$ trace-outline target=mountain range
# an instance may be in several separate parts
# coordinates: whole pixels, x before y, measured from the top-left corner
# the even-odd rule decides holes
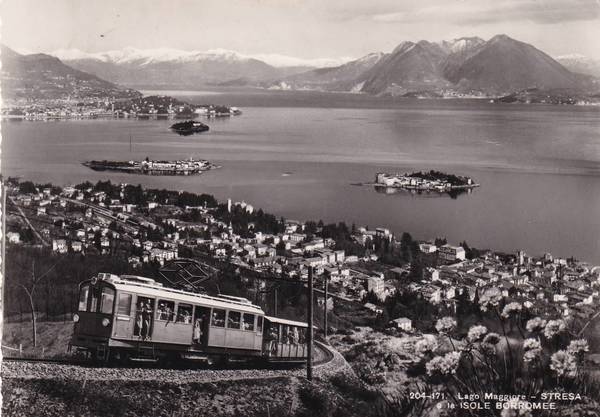
[[[570,89],[581,90],[598,87],[591,76],[571,71],[548,55],[529,44],[515,40],[505,35],[497,35],[487,41],[476,37],[463,38],[435,43],[423,40],[418,42],[403,42],[388,54],[370,55],[334,68],[318,69],[284,78],[277,83],[279,87],[293,89],[319,89],[333,91],[357,91],[374,94],[409,95],[415,93],[442,94],[450,92],[479,95],[502,95],[529,88],[548,89]]]
[[[126,48],[121,50],[90,54],[75,50],[61,50],[54,53],[67,64],[79,70],[91,73],[116,83],[136,88],[194,88],[198,86],[231,85],[252,85],[310,69],[302,60],[295,60],[290,57],[274,56],[288,65],[281,67],[276,67],[256,58],[221,49],[203,52],[193,51],[183,51],[165,48],[159,49],[142,50],[133,48]]]
[[[322,60],[310,61],[278,55],[263,55],[271,64],[257,58],[228,50],[194,51],[183,51],[172,49],[139,50],[134,48],[98,53],[88,53],[75,50],[55,51],[56,57],[45,54],[22,55],[5,47],[2,48],[2,75],[4,91],[15,96],[73,94],[128,96],[134,93],[127,88],[192,89],[204,86],[249,86],[279,89],[359,92],[376,95],[426,96],[430,97],[454,95],[501,96],[528,89],[562,91],[597,92],[600,88],[600,64],[579,56],[565,56],[555,59],[531,45],[503,35],[498,35],[486,41],[476,36],[438,42],[421,41],[400,43],[391,53],[375,52],[358,59],[318,68],[311,66],[328,63]]]
[[[95,75],[75,69],[65,64],[55,57],[45,54],[36,54],[22,55],[3,45],[0,50],[2,63],[2,94],[5,99],[59,99],[68,97],[75,98],[91,98],[95,97],[102,98],[106,97],[125,98],[139,96],[138,92],[104,80]]]
[[[569,55],[565,55],[559,56],[555,58],[557,61],[568,69],[573,72],[590,75],[596,77],[600,77],[600,60],[592,59],[580,54],[571,54]]]

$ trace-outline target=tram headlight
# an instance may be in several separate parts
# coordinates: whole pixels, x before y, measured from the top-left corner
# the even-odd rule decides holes
[[[108,318],[104,318],[101,323],[102,323],[102,326],[106,327],[110,324],[110,320]]]
[[[78,322],[80,318],[78,314],[74,314],[73,316],[73,320],[76,324]]]

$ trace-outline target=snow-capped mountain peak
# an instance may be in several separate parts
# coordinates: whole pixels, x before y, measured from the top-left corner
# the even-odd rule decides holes
[[[222,49],[215,49],[207,51],[187,51],[169,48],[141,49],[131,47],[127,47],[120,50],[112,50],[103,52],[91,53],[86,52],[76,49],[65,49],[52,52],[51,54],[62,60],[68,61],[79,60],[94,60],[119,64],[135,63],[141,65],[146,65],[151,63],[168,62],[189,62],[201,60],[247,60],[248,58],[234,51]]]
[[[181,63],[211,60],[232,62],[239,61],[247,61],[253,59],[259,60],[275,67],[294,67],[298,66],[315,67],[324,67],[341,65],[352,60],[352,57],[306,59],[277,54],[261,54],[247,55],[232,50],[217,48],[204,51],[195,50],[189,51],[167,48],[142,49],[127,47],[120,50],[112,50],[103,52],[91,53],[85,52],[78,49],[62,49],[49,53],[64,61],[93,60],[109,63],[146,65],[154,63],[169,62],[177,62]]]
[[[437,44],[449,53],[454,53],[463,52],[472,49],[481,45],[485,42],[483,39],[476,37],[464,37],[460,38],[454,39],[447,41],[442,41]]]
[[[576,53],[571,53],[573,54],[568,54],[557,56],[556,55],[555,59],[560,60],[566,60],[581,61],[585,61],[589,60],[589,58],[582,54]]]

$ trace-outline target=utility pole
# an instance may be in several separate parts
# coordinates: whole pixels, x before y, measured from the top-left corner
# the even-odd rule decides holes
[[[277,287],[275,287],[274,292],[274,315],[277,316],[277,310],[278,304],[277,306],[278,300],[278,291]]]
[[[312,380],[313,369],[312,368],[313,346],[313,268],[311,265],[308,270],[308,301],[307,320],[308,324],[307,335],[307,344],[308,348],[307,355],[307,378],[309,381]]]
[[[3,318],[5,296],[4,292],[5,286],[4,284],[6,280],[5,273],[6,253],[5,249],[6,239],[5,235],[6,231],[6,189],[3,177],[0,183],[0,217],[1,215],[0,223],[1,227],[0,232],[0,282],[0,323],[3,323],[4,316]],[[3,334],[3,329],[0,325],[0,340],[2,340]]]
[[[327,341],[328,333],[328,304],[327,306],[328,300],[328,280],[329,280],[327,276],[325,276],[324,279],[324,333],[325,341]]]

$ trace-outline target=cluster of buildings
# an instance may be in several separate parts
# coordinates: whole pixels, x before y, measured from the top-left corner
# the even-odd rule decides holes
[[[377,173],[375,179],[375,184],[380,186],[419,190],[428,191],[435,191],[444,192],[459,187],[474,187],[475,185],[470,177],[459,177],[464,184],[459,186],[446,180],[440,179],[428,178],[412,175],[407,173],[403,174],[395,174],[385,173]]]
[[[179,102],[167,96],[154,96],[147,98],[119,99],[115,100],[108,97],[102,99],[94,98],[82,99],[69,97],[65,98],[33,100],[13,100],[6,102],[1,114],[2,118],[41,121],[75,119],[116,118],[170,119],[181,117],[190,118],[199,116],[210,117],[219,117],[237,115],[241,114],[241,110],[236,107],[217,106],[213,105],[193,106]]]
[[[517,301],[534,313],[540,314],[551,310],[565,317],[594,305],[598,302],[600,295],[600,267],[571,259],[554,258],[549,252],[539,257],[530,257],[522,251],[511,254],[501,254],[488,251],[473,259],[466,259],[464,248],[445,245],[440,247],[430,244],[421,244],[420,248],[425,264],[431,265],[424,268],[423,279],[419,282],[410,284],[413,290],[420,292],[433,304],[443,303],[455,307],[458,296],[463,295],[473,302],[486,296],[496,296],[507,302]]]
[[[107,118],[113,117],[114,113],[108,101],[82,101],[66,99],[57,99],[53,100],[37,100],[33,102],[18,102],[11,104],[7,104],[3,109],[1,115],[3,119],[42,121],[74,119],[84,119]]]
[[[132,165],[138,166],[142,171],[161,172],[192,173],[203,171],[210,169],[212,166],[208,160],[195,160],[191,158],[187,160],[164,161],[144,160],[140,162],[128,161]]]

